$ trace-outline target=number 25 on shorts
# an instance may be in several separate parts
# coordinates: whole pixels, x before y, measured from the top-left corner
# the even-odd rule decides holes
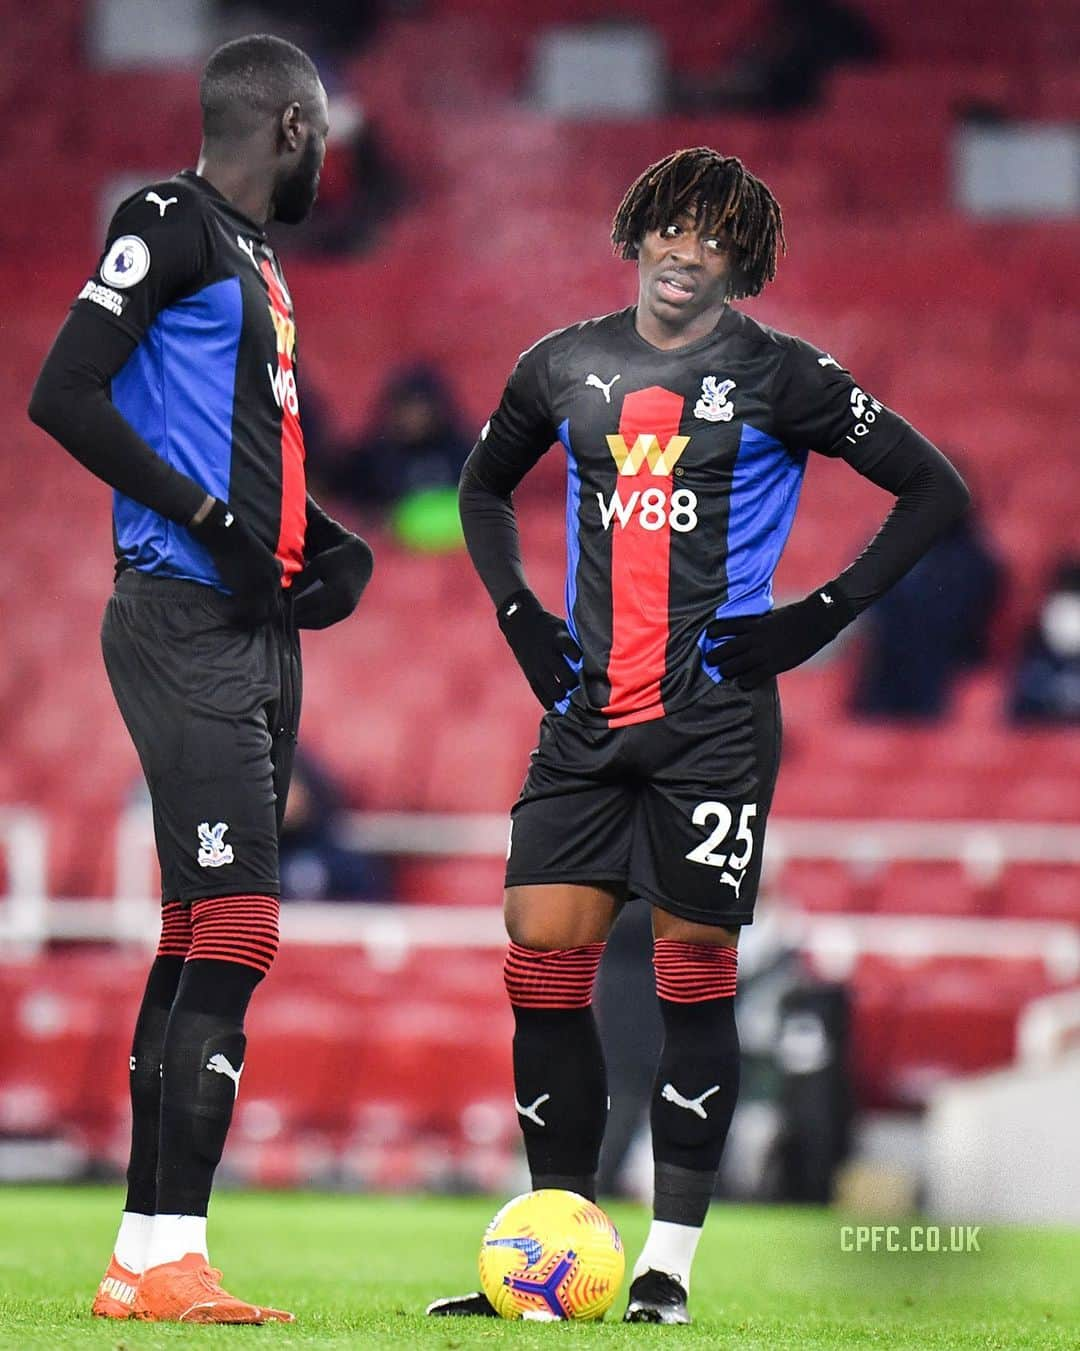
[[[742,805],[735,837],[736,849],[727,854],[715,852],[728,835],[735,819],[728,805],[714,801],[703,801],[694,808],[691,819],[694,825],[706,829],[715,823],[704,841],[685,854],[689,861],[726,870],[719,879],[734,887],[737,895],[754,849],[752,825],[758,811],[756,802]]]

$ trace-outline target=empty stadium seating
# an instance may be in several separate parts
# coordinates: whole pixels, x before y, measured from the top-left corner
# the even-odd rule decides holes
[[[259,992],[248,1020],[249,1056],[225,1165],[233,1177],[266,1185],[347,1181],[384,1187],[483,1182],[483,1170],[503,1170],[517,1135],[510,1090],[510,1014],[500,988],[500,953],[433,950],[388,970],[364,954],[316,947],[282,952],[272,978]],[[128,1039],[144,971],[141,954],[67,953],[28,965],[0,963],[0,1020],[12,1033],[0,1042],[0,1135],[64,1138],[94,1157],[122,1161],[125,1147]],[[1026,1002],[1056,987],[1041,962],[1004,958],[892,958],[865,955],[853,970],[853,1083],[860,1105],[914,1109],[941,1078],[993,1067],[1012,1059],[1017,1016]],[[468,1074],[455,1072],[466,1055]]]
[[[252,1008],[248,1026],[252,1046],[226,1165],[234,1174],[269,1186],[336,1179],[342,1166],[367,1174],[362,1180],[411,1186],[424,1179],[417,1174],[424,1151],[459,1156],[462,1170],[503,1166],[516,1129],[509,1088],[509,1012],[501,995],[498,953],[445,952],[387,971],[356,953],[342,965],[333,949],[287,952]],[[120,1162],[126,1149],[128,1044],[146,963],[142,954],[70,953],[27,964],[0,963],[0,1023],[6,1030],[0,1046],[0,1137],[63,1138],[92,1157]],[[466,1046],[471,1062],[468,1076],[452,1072]]]
[[[949,122],[958,99],[992,99],[1019,115],[1039,115],[1027,70],[1060,6],[1045,0],[1007,47],[993,35],[996,7],[980,33],[936,11],[911,52],[912,6],[874,7],[894,56],[889,66],[838,71],[822,110],[801,118],[656,118],[629,131],[622,122],[554,123],[516,102],[529,37],[542,21],[603,18],[603,6],[523,7],[516,21],[444,0],[429,19],[391,22],[350,74],[425,187],[373,257],[325,268],[307,262],[289,270],[304,333],[305,370],[329,396],[340,427],[359,425],[389,364],[421,353],[442,362],[476,423],[488,412],[515,353],[546,328],[630,299],[629,267],[605,256],[605,217],[642,161],[686,140],[731,145],[775,183],[788,209],[790,252],[775,286],[749,309],[837,351],[876,392],[962,454],[1013,578],[994,644],[999,655],[1013,649],[1052,561],[1076,539],[1068,486],[1077,482],[1074,453],[1059,431],[1075,368],[1078,232],[1074,224],[974,225],[949,212],[945,179]],[[513,798],[536,726],[533,711],[464,558],[411,557],[375,531],[379,565],[361,617],[343,630],[309,639],[304,739],[339,773],[354,801],[374,808],[503,810]],[[138,774],[99,664],[95,631],[109,584],[107,494],[17,416],[11,436],[23,471],[0,488],[11,525],[0,573],[10,630],[20,635],[3,668],[3,797],[46,806],[52,826],[51,886],[60,894],[107,894],[112,877],[111,821]],[[956,717],[939,731],[877,730],[842,720],[848,662],[843,656],[783,679],[789,745],[776,806],[786,814],[1072,818],[1077,808],[1075,734],[1015,735],[1003,727],[1005,665],[961,692]],[[12,46],[56,95],[40,115],[41,160],[25,167],[31,192],[87,191],[86,162],[132,173],[188,157],[195,131],[183,111],[191,72],[98,74],[78,64],[79,5],[71,3],[49,23],[21,9],[9,17]],[[814,460],[777,590],[794,594],[842,567],[880,517],[886,499],[839,464]],[[40,355],[96,248],[97,216],[78,208],[35,259],[32,292],[21,264],[1,263],[20,302],[2,381],[10,403],[21,408]],[[522,493],[527,555],[540,594],[557,607],[561,590],[561,457],[553,452]],[[749,2],[710,29],[718,61],[759,12]],[[682,8],[641,8],[684,60]],[[85,102],[112,108],[107,150],[95,124],[71,131]],[[407,872],[404,892],[431,899],[439,872],[423,864]],[[490,76],[479,104],[463,96],[467,69],[480,57]],[[11,212],[0,225],[7,259],[24,258],[20,223]],[[405,88],[397,73],[424,66],[424,81]],[[148,138],[139,111],[154,109],[154,138]],[[443,870],[446,895],[463,891]]]
[[[1069,0],[1031,0],[1022,14],[1004,0],[883,0],[872,7],[891,54],[888,65],[837,72],[822,108],[802,118],[656,117],[644,123],[550,123],[527,105],[528,43],[542,22],[604,20],[607,0],[436,0],[426,17],[397,20],[344,72],[402,164],[414,198],[371,256],[342,262],[289,264],[307,379],[325,393],[340,431],[360,427],[389,368],[420,355],[441,363],[476,426],[487,416],[517,353],[546,330],[632,300],[632,269],[606,252],[610,211],[642,164],[682,144],[713,143],[739,154],[775,188],[785,207],[790,251],[776,285],[748,310],[831,349],[867,386],[962,458],[1011,578],[993,640],[995,666],[965,682],[945,723],[925,728],[866,726],[843,713],[858,632],[836,654],[783,678],[787,749],[775,805],[778,816],[916,820],[966,818],[1075,822],[1080,811],[1078,731],[1015,731],[1004,722],[1009,661],[1055,559],[1076,545],[1077,458],[1067,426],[1080,350],[1080,230],[1076,223],[972,223],[949,207],[949,132],[958,107],[988,101],[1015,118],[1080,118],[1079,31]],[[108,691],[96,634],[111,581],[108,494],[22,417],[35,369],[100,248],[102,180],[124,173],[157,175],[194,157],[193,72],[91,72],[80,61],[84,6],[77,0],[35,7],[1,2],[0,99],[20,130],[0,164],[29,207],[0,217],[5,353],[0,390],[11,413],[0,496],[5,526],[0,582],[6,649],[0,668],[0,801],[40,807],[50,828],[49,887],[56,896],[108,896],[115,882],[115,818],[138,782],[138,765]],[[287,952],[252,1012],[252,1055],[227,1164],[236,1176],[268,1183],[323,1179],[389,1186],[481,1176],[515,1132],[508,1101],[507,1018],[494,954],[455,952],[382,973],[361,952]],[[329,763],[354,803],[375,810],[505,811],[515,795],[535,733],[535,711],[464,557],[410,556],[371,521],[358,522],[376,543],[377,573],[356,621],[307,639],[303,742]],[[144,958],[64,953],[30,967],[0,963],[0,1041],[0,1133],[63,1134],[100,1156],[123,1159],[126,1045]],[[981,1070],[1009,1060],[1017,1012],[1049,985],[1041,967],[995,960],[902,962],[870,957],[856,964],[854,1079],[861,1104],[915,1107],[941,1075]],[[777,892],[808,911],[1080,921],[1076,868],[1013,863],[989,881],[954,863],[892,863],[871,869],[793,859],[779,872]],[[838,463],[814,460],[777,591],[795,595],[838,571],[871,533],[888,500]],[[718,7],[636,0],[619,8],[659,27],[676,77],[725,60],[761,11],[755,0]],[[542,599],[558,609],[562,583],[562,456],[551,453],[520,493],[526,556]],[[473,903],[498,897],[500,861],[413,857],[402,864],[398,893],[404,903]],[[469,1075],[446,1072],[466,1045]]]

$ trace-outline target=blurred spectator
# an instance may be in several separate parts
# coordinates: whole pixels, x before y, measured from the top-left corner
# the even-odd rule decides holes
[[[695,87],[684,88],[681,103],[694,109],[723,108],[782,113],[812,106],[820,100],[826,78],[837,64],[875,61],[882,56],[882,43],[867,16],[840,0],[770,0],[759,29],[745,51],[723,71]]]
[[[327,465],[332,463],[336,444],[326,399],[320,388],[310,383],[302,370],[298,379],[298,390],[305,454],[306,477],[309,490],[319,499],[326,494],[327,486],[323,478]]]
[[[392,898],[391,871],[384,860],[347,847],[342,841],[343,796],[328,774],[307,754],[297,750],[279,847],[282,899],[298,901],[345,900],[384,900]]]
[[[1044,601],[1038,622],[1027,635],[1014,680],[1010,711],[1014,720],[1026,722],[1080,723],[1080,559],[1074,558],[1060,563],[1049,592]]]
[[[986,661],[989,627],[1002,590],[1003,569],[974,512],[970,509],[922,560],[866,613],[863,623],[865,646],[852,697],[852,711],[865,716],[888,718],[937,718],[946,712],[957,675]]]
[[[370,427],[360,441],[340,456],[330,482],[334,492],[358,505],[392,505],[410,493],[427,488],[456,487],[463,466],[475,439],[465,432],[447,383],[437,368],[424,362],[392,372],[380,393]]]
[[[317,471],[332,493],[360,507],[383,507],[401,541],[414,548],[434,550],[459,546],[462,539],[456,501],[457,481],[475,438],[466,431],[443,375],[431,365],[421,363],[393,372],[382,391],[370,427],[357,444],[339,453],[334,464]]]

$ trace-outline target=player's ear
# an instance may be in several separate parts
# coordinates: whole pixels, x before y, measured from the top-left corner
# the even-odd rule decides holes
[[[301,105],[297,102],[293,102],[286,107],[281,116],[280,129],[281,140],[284,146],[291,151],[295,151],[300,148],[302,141],[302,123],[303,119]]]

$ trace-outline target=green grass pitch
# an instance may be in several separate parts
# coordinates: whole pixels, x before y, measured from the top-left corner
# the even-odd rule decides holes
[[[211,1218],[212,1258],[224,1268],[226,1285],[244,1297],[290,1308],[299,1316],[296,1325],[255,1328],[184,1327],[98,1321],[89,1317],[89,1303],[107,1257],[122,1194],[116,1188],[0,1188],[0,1348],[25,1351],[31,1348],[104,1348],[114,1351],[195,1346],[407,1349],[626,1347],[639,1344],[744,1351],[904,1348],[920,1351],[1002,1348],[1077,1348],[1080,1342],[1080,1232],[983,1228],[978,1253],[923,1255],[841,1252],[840,1233],[844,1218],[828,1211],[716,1206],[701,1245],[691,1303],[696,1323],[690,1328],[628,1327],[611,1320],[625,1308],[625,1291],[605,1325],[546,1325],[424,1318],[422,1308],[433,1297],[475,1288],[477,1242],[495,1201],[224,1193],[215,1202]],[[639,1207],[611,1207],[633,1261],[648,1220]]]

